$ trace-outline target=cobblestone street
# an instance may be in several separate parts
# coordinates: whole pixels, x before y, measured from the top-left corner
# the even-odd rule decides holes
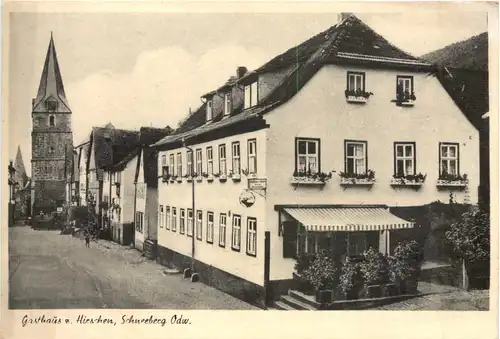
[[[90,248],[86,248],[83,240],[68,235],[60,235],[58,231],[37,231],[25,226],[9,227],[9,307],[15,309],[28,308],[134,308],[187,309],[256,309],[255,307],[201,283],[193,283],[179,275],[167,275],[163,273],[164,267],[141,256],[138,251],[106,241],[92,242]]]

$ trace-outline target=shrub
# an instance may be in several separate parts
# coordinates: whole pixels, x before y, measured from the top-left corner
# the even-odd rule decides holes
[[[297,258],[297,261],[295,265],[295,270],[297,274],[302,275],[305,270],[310,267],[316,256],[317,255],[313,254],[303,253],[304,254],[300,254]]]
[[[360,269],[360,264],[353,261],[348,256],[343,264],[342,271],[340,278],[340,282],[339,284],[342,292],[347,295],[356,290],[363,284],[363,276]]]
[[[305,280],[309,283],[317,290],[334,289],[336,285],[337,270],[333,261],[328,254],[328,252],[322,251],[317,255],[311,263],[310,266],[303,271],[303,276]]]
[[[490,255],[490,240],[489,236],[490,224],[490,218],[489,214],[476,208],[474,208],[470,211],[463,213],[460,219],[452,223],[449,230],[447,230],[445,234],[447,242],[451,245],[455,253],[468,264],[474,264],[474,263],[488,260]]]
[[[363,254],[365,260],[360,263],[360,269],[363,276],[364,281],[366,285],[374,285],[381,284],[385,283],[389,281],[389,265],[386,257],[382,254],[376,250],[371,247]]]
[[[392,281],[399,283],[411,279],[417,279],[420,269],[420,265],[422,257],[422,252],[417,242],[413,240],[411,241],[401,241],[396,247],[394,251],[394,256],[389,261],[390,276]]]

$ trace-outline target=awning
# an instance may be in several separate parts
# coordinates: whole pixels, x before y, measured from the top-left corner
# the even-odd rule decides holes
[[[415,223],[407,221],[396,216],[389,212],[388,208],[377,207],[300,207],[298,208],[283,208],[287,213],[299,222],[309,231],[325,232],[336,231],[376,231],[412,228]]]

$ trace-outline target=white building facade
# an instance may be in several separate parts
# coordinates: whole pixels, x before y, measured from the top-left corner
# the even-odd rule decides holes
[[[297,255],[326,249],[333,250],[343,257],[358,255],[371,246],[389,254],[399,236],[421,222],[418,208],[435,201],[476,204],[479,181],[479,134],[432,75],[433,67],[406,54],[375,34],[354,16],[348,16],[337,25],[274,59],[254,72],[238,75],[221,88],[204,96],[205,104],[188,118],[176,132],[153,145],[158,151],[158,171],[164,175],[158,180],[158,249],[161,262],[181,268],[193,267],[203,281],[254,304],[263,305],[291,287]],[[369,42],[372,46],[364,53],[354,49]],[[305,55],[296,55],[300,49]]]

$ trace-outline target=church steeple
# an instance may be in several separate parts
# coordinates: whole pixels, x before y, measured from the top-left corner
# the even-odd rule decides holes
[[[53,37],[51,31],[51,36],[46,56],[43,70],[38,90],[38,93],[35,99],[33,99],[33,112],[39,113],[51,111],[59,113],[71,113],[66,97],[59,66]]]
[[[16,169],[16,173],[15,174],[16,180],[20,185],[24,185],[28,179],[21,152],[20,146],[18,146],[18,148],[14,164],[14,168]]]

